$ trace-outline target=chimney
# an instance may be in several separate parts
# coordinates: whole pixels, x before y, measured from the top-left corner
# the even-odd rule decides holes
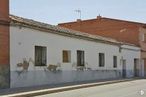
[[[9,0],[0,0],[0,20],[3,21],[9,21]]]
[[[0,89],[3,88],[9,88],[10,84],[9,85],[10,81],[10,68],[9,53],[9,33],[10,35],[9,30],[9,19],[10,21],[9,16],[9,0],[0,0]]]
[[[77,19],[77,22],[81,22],[82,20],[81,19]]]
[[[98,17],[97,15],[97,19],[99,20],[103,17],[101,15],[100,17],[100,13]]]
[[[146,25],[141,26],[146,29]]]

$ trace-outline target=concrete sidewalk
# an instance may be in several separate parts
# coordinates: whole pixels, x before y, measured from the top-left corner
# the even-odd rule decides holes
[[[131,81],[141,79],[139,78],[131,78],[129,79],[116,79],[112,80],[114,79],[106,80],[94,81],[86,82],[82,82],[68,83],[52,85],[48,85],[33,87],[20,88],[6,89],[0,90],[0,97],[30,97],[34,96],[47,94],[59,92],[71,90],[77,89],[90,87],[95,86],[110,84],[115,83],[123,82],[127,81]]]

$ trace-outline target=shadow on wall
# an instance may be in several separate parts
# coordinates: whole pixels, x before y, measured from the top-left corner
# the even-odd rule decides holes
[[[0,89],[9,88],[10,86],[10,76],[9,69],[9,65],[0,65]]]

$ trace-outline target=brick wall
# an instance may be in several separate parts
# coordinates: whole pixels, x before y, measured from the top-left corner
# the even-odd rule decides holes
[[[1,50],[0,55],[0,64],[9,64],[9,27],[7,26],[0,25],[0,52]]]
[[[9,0],[0,0],[0,88],[8,88],[9,86],[9,78],[10,80],[9,68],[10,64],[9,66]]]
[[[101,17],[97,17],[97,19],[83,20],[78,21],[80,20],[76,21],[78,22],[61,23],[58,25],[60,26],[68,28],[75,30],[82,31],[88,33],[102,36],[107,37],[113,38],[119,41],[127,42],[130,43],[134,44],[139,45],[139,27],[143,26],[145,24],[140,23],[132,22],[121,20],[107,18]]]

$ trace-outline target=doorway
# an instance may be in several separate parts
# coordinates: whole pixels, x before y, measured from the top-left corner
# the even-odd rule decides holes
[[[122,66],[123,64],[122,68],[123,67],[122,71],[122,75],[124,79],[126,76],[126,60],[124,58],[123,62]]]
[[[134,59],[134,76],[137,77],[139,76],[139,59]]]

